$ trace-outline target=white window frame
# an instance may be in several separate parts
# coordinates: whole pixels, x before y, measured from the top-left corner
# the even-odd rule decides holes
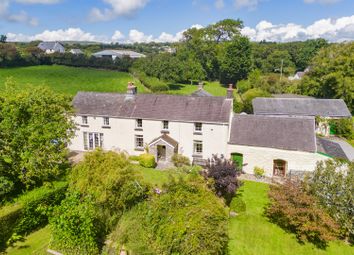
[[[141,119],[136,119],[136,128],[140,128],[139,129],[143,128],[143,120]]]
[[[108,117],[103,117],[103,125],[105,126],[109,126],[110,124],[110,118]]]
[[[195,122],[197,123],[194,123],[194,131],[197,132],[201,133],[203,129],[203,124],[199,122]],[[200,125],[200,130],[198,126]]]
[[[143,135],[135,135],[135,148],[138,149],[144,149],[144,140]],[[137,140],[140,139],[141,139],[141,141]]]
[[[195,155],[199,155],[203,154],[203,141],[199,140],[194,140],[193,143],[193,152]]]
[[[169,130],[169,121],[164,120],[163,122],[162,120],[162,129],[165,130]]]
[[[93,150],[97,148],[103,148],[104,142],[104,135],[103,133],[93,132],[83,132],[83,136],[84,150]]]
[[[87,125],[88,123],[88,116],[81,116],[81,121],[83,125]]]

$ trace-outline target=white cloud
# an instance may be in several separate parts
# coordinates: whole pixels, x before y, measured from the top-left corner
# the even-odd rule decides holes
[[[234,3],[237,9],[246,8],[251,10],[255,9],[258,5],[260,1],[261,0],[234,0]]]
[[[224,0],[215,0],[215,3],[214,4],[217,9],[222,9],[224,6],[225,5]]]
[[[264,40],[269,41],[284,42],[320,38],[324,38],[332,42],[336,42],[354,40],[354,16],[344,17],[337,19],[321,19],[306,27],[295,23],[281,24],[273,24],[268,21],[262,21],[257,24],[255,28],[248,27],[242,28],[242,34],[247,36],[253,41],[260,41]],[[145,33],[136,29],[130,30],[127,37],[117,29],[110,38],[105,36],[95,35],[84,31],[79,28],[69,28],[65,30],[61,29],[52,31],[47,30],[39,34],[30,36],[22,34],[7,33],[8,41],[30,41],[34,40],[53,41],[92,41],[109,43],[112,42],[126,43],[147,42],[176,42],[182,39],[184,30],[174,34],[163,32],[157,37]],[[190,27],[201,29],[203,26],[196,24]]]
[[[261,40],[282,42],[291,41],[311,39],[320,38],[324,38],[330,41],[336,42],[334,41],[354,40],[354,16],[344,17],[337,19],[321,19],[306,27],[292,23],[275,25],[267,21],[262,21],[254,28],[246,27],[242,29],[242,33],[254,41],[263,41]]]
[[[336,3],[342,0],[304,0],[304,2],[310,4],[314,3],[327,4],[331,4]]]
[[[111,6],[111,8],[106,8],[102,10],[97,8],[96,7],[91,10],[90,15],[89,17],[91,21],[108,21],[120,16],[127,16],[131,15],[136,12],[136,11],[145,7],[149,0],[103,0],[103,1]]]

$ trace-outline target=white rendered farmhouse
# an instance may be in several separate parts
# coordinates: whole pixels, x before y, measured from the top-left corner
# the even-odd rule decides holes
[[[327,159],[331,156],[340,157],[346,157],[340,149],[334,151],[326,150],[327,142],[322,142],[315,136],[315,119],[310,117],[278,117],[247,115],[234,115],[233,110],[233,90],[229,87],[226,97],[217,97],[211,96],[201,88],[190,96],[184,96],[157,94],[138,94],[135,86],[130,83],[126,94],[89,92],[79,92],[72,101],[76,111],[75,121],[78,128],[69,148],[74,151],[88,151],[100,147],[106,150],[124,151],[131,155],[140,155],[147,146],[158,162],[169,162],[174,153],[178,153],[188,157],[193,163],[202,164],[215,153],[235,160],[245,173],[252,173],[255,166],[264,167],[268,176],[278,175],[283,176],[295,171],[312,171],[318,161]]]

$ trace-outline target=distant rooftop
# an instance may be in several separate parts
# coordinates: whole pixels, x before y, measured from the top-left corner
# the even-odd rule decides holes
[[[342,99],[325,99],[303,98],[255,98],[252,102],[254,114],[259,115],[278,115],[301,116],[311,116],[334,117],[351,117],[351,114],[345,103]]]
[[[135,52],[130,50],[112,50],[108,49],[110,50],[105,50],[94,53],[93,56],[99,57],[106,56],[111,56],[120,57],[120,58],[124,56],[128,56],[131,58],[140,58],[145,57],[145,55],[140,53]]]

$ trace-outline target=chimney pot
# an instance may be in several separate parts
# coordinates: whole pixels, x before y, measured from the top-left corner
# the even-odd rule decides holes
[[[203,82],[199,82],[198,87],[199,90],[202,90],[204,86]]]
[[[134,97],[137,93],[137,87],[133,84],[135,83],[129,82],[128,83],[126,97],[126,99],[133,99]]]
[[[229,99],[233,99],[234,98],[233,91],[233,84],[229,84],[229,88],[227,90],[227,98]]]

